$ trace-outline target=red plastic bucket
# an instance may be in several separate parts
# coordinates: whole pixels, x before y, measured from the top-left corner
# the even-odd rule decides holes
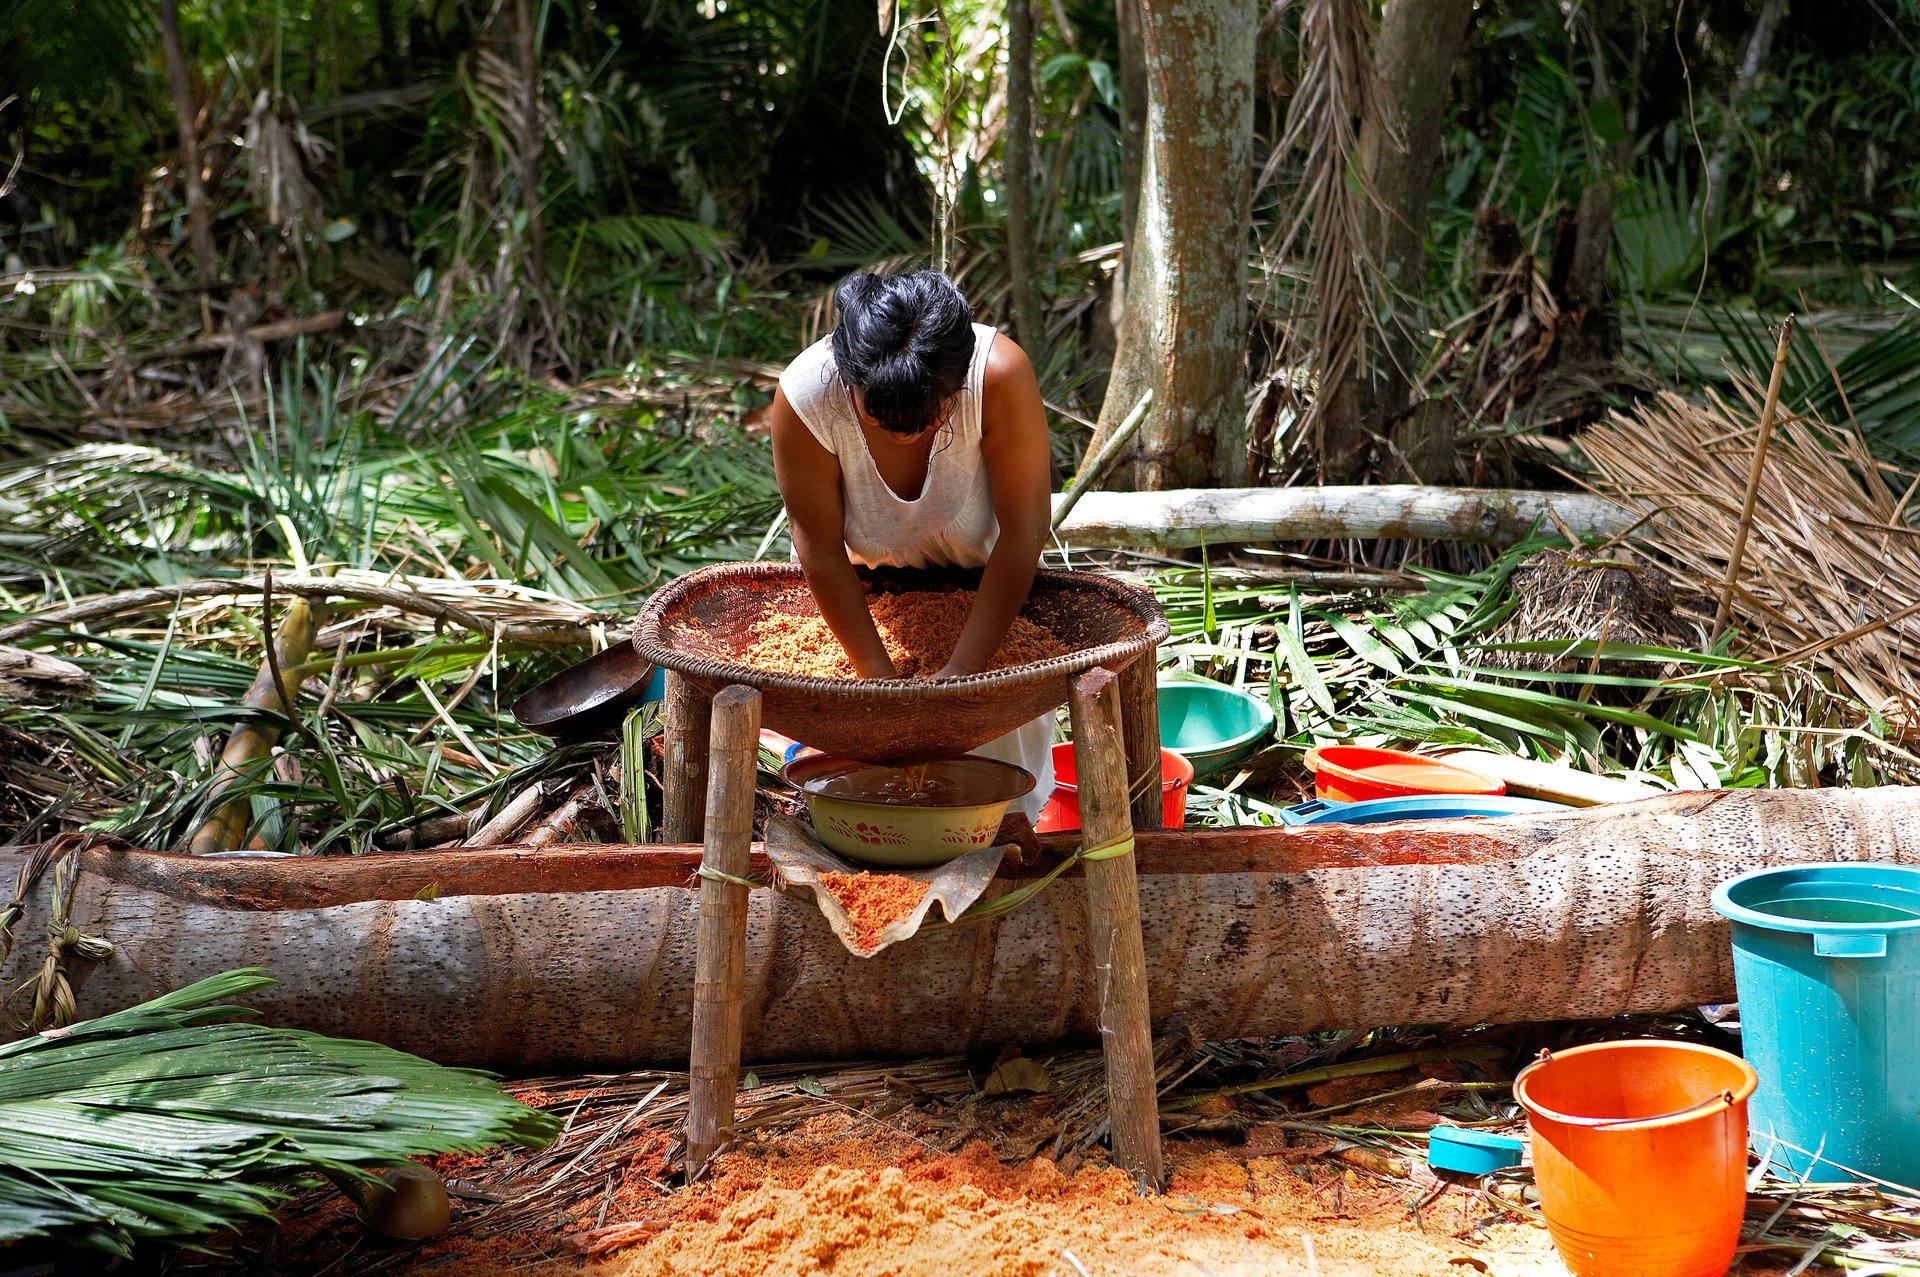
[[[1307,751],[1306,762],[1314,772],[1317,797],[1328,800],[1346,802],[1430,794],[1505,795],[1505,783],[1461,766],[1406,751],[1346,745],[1330,745]]]
[[[1549,1231],[1567,1268],[1578,1277],[1720,1277],[1732,1262],[1746,1206],[1747,1103],[1758,1083],[1754,1069],[1740,1058],[1699,1044],[1642,1040],[1599,1043],[1545,1055],[1516,1078],[1513,1093],[1528,1113],[1537,1188]]]
[[[1073,746],[1071,742],[1062,742],[1051,747],[1055,774],[1055,789],[1034,823],[1037,832],[1054,832],[1079,828],[1080,820]],[[1163,747],[1160,751],[1164,828],[1183,829],[1187,792],[1194,775],[1193,767],[1186,757]]]

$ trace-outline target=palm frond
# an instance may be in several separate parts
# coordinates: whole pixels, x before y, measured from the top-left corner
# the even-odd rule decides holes
[[[542,1147],[558,1134],[558,1120],[511,1099],[484,1073],[441,1066],[379,1045],[236,1022],[243,1009],[221,1004],[273,983],[255,970],[237,970],[210,978],[133,1008],[0,1047],[0,1244],[53,1234],[125,1255],[142,1238],[189,1242],[265,1215],[283,1195],[279,1186],[316,1173],[364,1178],[372,1167],[398,1165],[409,1157],[479,1149],[507,1141]]]

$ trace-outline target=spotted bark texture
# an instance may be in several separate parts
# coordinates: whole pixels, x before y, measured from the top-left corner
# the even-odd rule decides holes
[[[1373,56],[1382,117],[1364,120],[1360,140],[1360,164],[1378,202],[1373,211],[1373,248],[1387,287],[1393,292],[1392,317],[1375,336],[1382,348],[1372,363],[1379,378],[1362,400],[1373,399],[1372,414],[1390,421],[1405,412],[1426,318],[1423,312],[1429,196],[1453,70],[1474,14],[1472,0],[1389,0],[1382,12]]]
[[[1920,863],[1920,788],[1689,793],[1545,816],[1375,826],[1139,833],[1137,854],[1149,992],[1156,1023],[1181,1021],[1210,1038],[1406,1023],[1466,1024],[1657,1012],[1734,996],[1726,925],[1709,907],[1711,888],[1736,873],[1767,865],[1828,860]],[[562,1068],[685,1065],[691,1027],[698,848],[581,847],[299,860],[211,860],[107,847],[85,852],[72,921],[119,946],[112,960],[74,974],[81,1015],[98,1015],[231,967],[261,965],[282,982],[252,999],[269,1022],[380,1041],[439,1060],[523,1072]],[[1099,1022],[1082,877],[1071,874],[996,924],[930,930],[867,961],[848,954],[812,906],[763,889],[749,892],[743,1055],[748,1060],[918,1054],[1091,1039]],[[15,989],[43,955],[49,885],[33,891],[0,980]],[[0,853],[0,881],[12,882],[22,856]],[[1030,869],[1004,874],[994,891],[1015,887]],[[753,876],[769,870],[756,847]]]
[[[1126,293],[1119,345],[1094,447],[1113,431],[1149,388],[1156,398],[1140,436],[1138,486],[1153,489],[1245,482],[1248,469],[1245,441],[1246,268],[1249,242],[1255,14],[1251,0],[1156,0],[1141,12],[1147,97],[1146,144],[1125,282]]]

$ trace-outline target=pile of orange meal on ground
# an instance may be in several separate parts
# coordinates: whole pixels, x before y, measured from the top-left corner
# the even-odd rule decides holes
[[[868,596],[869,608],[883,644],[901,678],[932,677],[950,660],[975,599],[973,590],[910,591]],[[858,676],[845,652],[821,616],[777,611],[754,624],[751,644],[739,659],[757,668],[821,678],[851,679]],[[1049,629],[1023,618],[1015,618],[987,668],[998,670],[1064,655],[1069,650]]]
[[[847,914],[854,933],[854,944],[863,952],[870,952],[878,946],[881,932],[889,925],[909,916],[929,891],[929,883],[894,874],[823,872],[819,882],[839,903]]]

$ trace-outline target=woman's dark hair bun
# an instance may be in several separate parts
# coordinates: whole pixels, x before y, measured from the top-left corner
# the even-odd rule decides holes
[[[830,341],[841,379],[860,392],[866,412],[887,430],[911,435],[940,420],[945,402],[965,387],[976,343],[968,303],[952,281],[940,271],[923,270],[893,275],[859,272],[847,277],[834,292],[839,318]]]

